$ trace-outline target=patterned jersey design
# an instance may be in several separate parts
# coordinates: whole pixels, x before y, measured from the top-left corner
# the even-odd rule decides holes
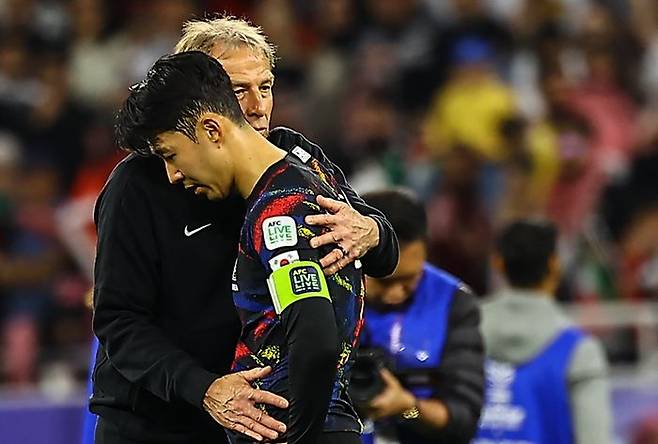
[[[300,148],[294,148],[285,158],[271,166],[260,179],[247,202],[247,213],[240,237],[239,250],[233,277],[233,298],[243,326],[241,337],[236,349],[233,370],[238,371],[266,365],[272,366],[273,372],[259,383],[259,387],[285,396],[287,381],[287,353],[284,332],[268,284],[268,277],[281,268],[299,261],[317,262],[334,247],[315,249],[310,247],[309,239],[322,233],[321,228],[307,225],[304,220],[307,215],[323,213],[315,201],[318,194],[346,201],[336,181],[315,158]],[[324,431],[360,431],[361,425],[348,399],[347,390],[352,354],[356,347],[363,322],[363,306],[365,289],[360,262],[356,262],[326,279],[326,283],[335,313],[342,348],[335,382]],[[304,291],[318,285],[315,276],[304,276],[308,281],[291,282],[293,292]]]

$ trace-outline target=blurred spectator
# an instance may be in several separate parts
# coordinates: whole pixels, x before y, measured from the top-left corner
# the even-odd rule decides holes
[[[461,278],[479,294],[486,292],[488,247],[491,234],[491,222],[480,187],[483,170],[482,161],[475,152],[464,146],[458,145],[443,156],[439,186],[436,194],[428,201],[428,257],[430,262]]]
[[[658,264],[658,239],[655,235],[658,227],[658,138],[658,131],[650,135],[651,140],[639,149],[637,156],[631,164],[627,174],[609,186],[605,193],[600,212],[604,218],[613,240],[617,242],[618,264],[619,268],[618,281],[620,293],[623,298],[633,300],[643,300],[658,297],[658,283],[655,278]]]
[[[404,444],[468,443],[474,434],[482,403],[483,363],[482,339],[479,332],[479,315],[475,294],[457,278],[426,263],[427,253],[427,219],[422,203],[408,192],[389,188],[364,194],[363,198],[384,213],[392,224],[400,243],[400,261],[395,273],[382,279],[367,278],[368,287],[364,328],[360,347],[381,349],[391,366],[381,371],[380,387],[376,387],[377,375],[370,375],[370,383],[380,390],[352,388],[355,396],[368,392],[372,399],[362,399],[364,414],[375,422],[374,435],[381,439],[388,439]],[[373,432],[364,436],[364,443],[372,443]]]
[[[634,435],[632,439],[631,444],[658,444],[658,415],[655,414],[645,419],[640,425]]]
[[[351,99],[343,114],[345,129],[342,139],[343,147],[351,158],[354,165],[354,172],[350,178],[350,182],[354,188],[360,192],[364,192],[401,183],[400,159],[396,156],[395,143],[397,134],[396,125],[396,112],[389,95],[384,91],[365,91],[361,90],[350,94]]]
[[[414,114],[426,107],[431,97],[430,93],[437,85],[436,69],[443,61],[436,59],[435,44],[438,38],[439,26],[422,0],[365,0],[367,18],[359,39],[359,52],[362,56],[361,62],[357,68],[356,83],[360,87],[365,86],[360,82],[365,82],[377,88],[384,88],[390,90],[398,107],[406,113]]]
[[[308,119],[309,132],[327,142],[327,148],[338,144],[338,136],[336,129],[340,124],[340,109],[346,98],[347,91],[350,86],[346,80],[349,76],[350,61],[353,57],[357,39],[358,29],[356,3],[349,0],[319,0],[313,19],[314,27],[317,31],[318,42],[314,52],[310,56],[304,93],[307,97],[306,104],[308,112],[324,116],[317,119]],[[342,153],[335,149],[328,152],[335,160]],[[341,162],[346,166],[347,162]]]
[[[3,301],[3,318],[5,322],[2,329],[3,343],[4,378],[15,384],[26,384],[35,381],[37,376],[37,363],[39,348],[39,336],[45,332],[39,327],[48,323],[54,310],[56,280],[62,269],[62,255],[58,245],[54,229],[53,216],[53,206],[57,191],[57,175],[51,167],[41,165],[22,171],[21,186],[13,189],[13,208],[11,232],[0,265],[0,284],[5,290]]]
[[[93,211],[96,200],[112,170],[124,154],[115,148],[113,141],[112,128],[108,125],[101,121],[97,121],[86,129],[83,139],[84,157],[72,185],[70,193],[57,209],[57,227],[62,243],[68,248],[69,252],[78,265],[89,285],[93,283],[93,269],[96,245],[96,231],[93,219]]]
[[[573,85],[567,85],[561,97],[556,97],[567,110],[577,113],[584,117],[591,129],[589,151],[583,158],[583,163],[576,177],[572,176],[568,182],[561,181],[556,185],[549,207],[549,214],[560,219],[560,230],[570,237],[582,230],[595,208],[603,188],[611,176],[618,174],[626,167],[630,155],[637,142],[637,110],[623,73],[633,69],[633,65],[626,55],[634,50],[630,43],[619,48],[619,43],[624,41],[622,32],[613,25],[611,12],[600,5],[591,10],[584,24],[583,47],[585,58],[586,77]]]
[[[486,0],[450,0],[452,10],[455,16],[452,22],[448,23],[439,36],[438,58],[441,64],[439,68],[439,79],[445,80],[456,62],[455,55],[458,45],[465,40],[476,40],[484,42],[492,51],[492,62],[497,63],[502,72],[506,71],[512,49],[513,39],[510,31],[492,15],[488,13]]]
[[[445,86],[436,97],[427,119],[427,145],[438,154],[444,153],[458,143],[473,150],[484,159],[490,161],[502,160],[504,153],[499,128],[504,120],[512,116],[515,110],[513,92],[497,76],[492,65],[494,59],[490,44],[484,40],[469,37],[456,42],[451,54],[455,67]]]
[[[70,3],[70,11],[73,22],[69,76],[73,97],[90,106],[103,108],[112,111],[118,106],[124,84],[121,74],[121,49],[120,42],[108,39],[107,32],[109,25],[109,19],[106,3],[101,0],[75,0]]]
[[[495,294],[493,299],[482,306],[482,329],[488,360],[486,364],[486,401],[477,438],[474,443],[489,443],[491,439],[549,443],[610,443],[612,430],[606,358],[598,342],[569,321],[553,300],[560,280],[560,265],[556,255],[557,233],[555,225],[539,220],[521,220],[508,225],[501,232],[493,259],[495,267],[506,279],[508,287]]]

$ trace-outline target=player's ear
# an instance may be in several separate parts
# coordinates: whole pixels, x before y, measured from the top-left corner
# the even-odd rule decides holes
[[[224,130],[222,126],[223,123],[219,115],[212,113],[208,113],[203,115],[202,115],[199,123],[201,127],[201,137],[205,137],[209,141],[215,143],[220,142],[223,136]]]

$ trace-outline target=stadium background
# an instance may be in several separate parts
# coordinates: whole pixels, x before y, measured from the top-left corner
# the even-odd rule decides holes
[[[111,168],[121,156],[112,143],[112,115],[129,86],[139,80],[155,59],[173,48],[184,20],[223,11],[248,18],[262,27],[278,47],[273,123],[297,128],[319,144],[345,170],[357,190],[364,191],[390,184],[410,186],[424,198],[430,215],[430,249],[433,262],[460,276],[483,296],[500,284],[488,268],[488,254],[497,229],[513,217],[546,214],[561,228],[560,252],[565,274],[559,297],[574,318],[604,341],[611,364],[616,434],[620,443],[658,443],[658,127],[658,2],[647,0],[207,0],[0,0],[0,431],[18,442],[75,443],[84,396],[90,333],[90,314],[85,305],[93,255],[92,204]],[[45,439],[37,442],[35,427]]]

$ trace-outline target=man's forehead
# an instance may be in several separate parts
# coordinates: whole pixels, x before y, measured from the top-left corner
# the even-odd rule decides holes
[[[252,82],[255,78],[259,81],[274,79],[269,61],[265,55],[257,49],[253,49],[247,46],[235,48],[226,48],[216,44],[211,53],[223,66],[232,81],[238,80],[243,81],[247,80]]]

